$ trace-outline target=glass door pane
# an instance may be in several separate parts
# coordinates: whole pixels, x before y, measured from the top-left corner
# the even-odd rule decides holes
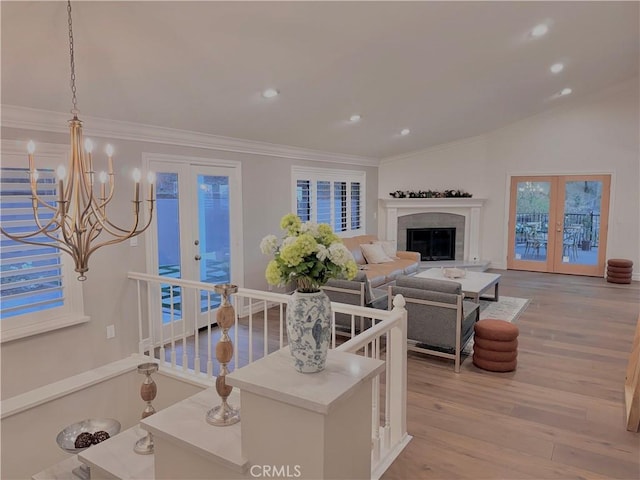
[[[604,275],[609,203],[610,175],[576,175],[572,176],[548,176],[512,177],[511,184],[509,219],[509,241],[507,268],[511,269],[583,275],[600,276]]]
[[[157,190],[156,220],[158,245],[158,275],[182,279],[181,251],[179,203],[180,197],[178,178],[178,174],[170,172],[156,172]],[[180,288],[176,287],[172,289],[167,285],[162,285],[161,290],[161,299],[163,323],[168,323],[172,317],[176,321],[182,318],[182,305]]]
[[[198,211],[198,236],[200,256],[199,281],[209,283],[218,284],[231,282],[230,219],[230,204],[229,177],[212,175],[198,174],[197,179]],[[219,295],[201,293],[201,312],[205,312],[210,308],[217,308],[220,303]]]
[[[600,209],[603,185],[601,181],[586,181],[566,181],[564,189],[565,193],[564,210],[562,263],[589,265],[598,265],[598,245],[600,218]]]
[[[584,176],[565,176],[559,177],[558,188],[558,202],[555,227],[557,237],[555,246],[556,250],[554,261],[553,271],[560,273],[600,276],[604,274],[605,265],[610,186],[610,175],[586,175]]]
[[[157,172],[157,214],[154,218],[156,232],[151,241],[150,251],[155,252],[150,271],[157,271],[160,276],[169,277],[212,284],[231,283],[241,286],[243,260],[241,255],[242,235],[241,181],[239,165],[219,166],[202,165],[164,159],[149,162],[149,170]],[[186,331],[206,326],[210,321],[215,323],[216,311],[220,304],[220,297],[216,294],[175,287],[171,289],[167,283],[151,293],[150,310],[154,319],[162,318],[162,326],[153,324],[153,345],[158,345],[180,336]]]
[[[510,234],[510,261],[518,263],[538,264],[537,266],[533,265],[531,269],[546,271],[546,265],[549,254],[548,246],[549,242],[550,199],[552,188],[551,182],[539,180],[532,181],[531,180],[516,181],[512,188],[513,192],[512,197],[515,209],[515,213],[511,223],[512,227]]]

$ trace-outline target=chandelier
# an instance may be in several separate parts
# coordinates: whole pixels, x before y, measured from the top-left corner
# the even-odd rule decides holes
[[[96,175],[93,166],[92,152],[93,148],[91,141],[83,138],[82,123],[78,117],[75,78],[74,49],[70,0],[67,5],[69,33],[69,45],[71,72],[72,111],[73,117],[69,122],[71,150],[68,169],[61,165],[57,170],[57,192],[55,201],[44,199],[38,193],[39,171],[35,168],[34,157],[35,145],[33,141],[28,142],[29,177],[31,192],[31,204],[37,230],[27,233],[9,233],[0,227],[0,231],[7,237],[18,242],[40,246],[44,245],[53,247],[71,255],[75,263],[75,271],[79,274],[78,280],[85,280],[90,256],[101,247],[119,243],[143,233],[149,226],[152,220],[154,205],[154,175],[150,172],[148,176],[148,212],[146,223],[141,226],[140,211],[141,207],[140,192],[141,171],[136,168],[133,173],[135,184],[133,200],[133,225],[129,228],[122,228],[111,222],[107,216],[106,208],[114,197],[113,147],[107,144],[108,169]],[[97,239],[104,232],[110,234],[109,238]],[[99,181],[99,186],[95,184],[96,176]]]

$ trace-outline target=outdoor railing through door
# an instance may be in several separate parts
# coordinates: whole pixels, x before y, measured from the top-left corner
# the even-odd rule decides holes
[[[564,227],[581,225],[581,228],[576,241],[581,244],[584,240],[590,242],[590,247],[599,247],[600,214],[592,213],[567,213],[564,217]],[[548,213],[516,213],[516,244],[526,244],[527,236],[532,233],[539,234],[544,234],[548,232]]]
[[[406,430],[406,363],[407,359],[406,326],[407,318],[403,296],[399,295],[394,300],[394,310],[386,311],[332,302],[332,337],[331,348],[385,361],[385,370],[373,380],[372,437],[372,478],[378,479],[410,440]],[[179,370],[184,375],[213,380],[219,366],[214,364],[215,348],[220,332],[215,323],[215,310],[205,312],[209,320],[205,328],[196,328],[197,318],[185,318],[188,309],[182,308],[178,315],[171,309],[160,316],[165,318],[151,318],[148,312],[156,311],[150,303],[161,298],[163,292],[171,297],[179,294],[181,306],[193,301],[195,316],[200,315],[203,296],[207,298],[216,295],[212,284],[133,272],[128,272],[128,278],[136,282],[138,335],[139,353],[150,355],[165,369]],[[241,367],[286,346],[285,308],[290,296],[285,294],[240,288],[231,298],[236,311],[235,323],[231,333],[234,347],[234,357],[230,365],[230,371]],[[336,330],[335,316],[338,312],[352,317],[350,339],[343,341]],[[360,325],[360,318],[371,318],[371,327],[361,332],[355,332],[355,325]]]

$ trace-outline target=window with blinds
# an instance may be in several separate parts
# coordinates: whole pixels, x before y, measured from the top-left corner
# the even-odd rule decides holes
[[[331,181],[316,181],[316,223],[324,223],[331,224],[332,209],[331,208]]]
[[[292,167],[293,184],[295,189],[294,201],[294,208],[300,218],[304,221],[312,221],[331,225],[335,232],[364,233],[364,198],[365,172],[323,169],[304,167]]]
[[[346,188],[347,184],[346,182],[334,182],[334,193],[333,197],[334,203],[334,232],[342,232],[347,231],[347,192]]]
[[[29,239],[40,245],[32,245],[14,241],[2,235],[0,242],[1,283],[0,288],[0,318],[5,319],[30,313],[62,307],[65,302],[61,258],[61,252],[51,246],[52,241],[42,234]],[[19,234],[33,231],[36,227],[33,214],[29,176],[28,170],[24,168],[10,168],[2,167],[0,171],[0,220],[6,232]],[[38,194],[51,205],[55,205],[56,193],[55,175],[53,170],[39,169]],[[41,223],[44,224],[52,218],[52,212],[47,208],[39,207]]]
[[[351,219],[350,217],[351,225],[351,230],[358,230],[361,225],[361,215],[360,211],[361,197],[360,195],[361,185],[359,182],[350,182],[351,204]]]
[[[297,180],[296,187],[296,210],[297,214],[301,219],[303,221],[310,221],[311,219],[310,187],[310,180]]]

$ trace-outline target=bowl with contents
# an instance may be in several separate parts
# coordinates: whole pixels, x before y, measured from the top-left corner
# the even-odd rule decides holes
[[[80,452],[91,446],[102,442],[119,433],[121,426],[117,420],[109,418],[104,419],[86,419],[68,426],[57,434],[56,441],[60,448],[69,453],[75,454]]]
[[[447,278],[452,279],[461,278],[465,278],[466,274],[466,271],[462,269],[457,268],[453,267],[455,268],[443,268],[442,271],[443,275]]]

